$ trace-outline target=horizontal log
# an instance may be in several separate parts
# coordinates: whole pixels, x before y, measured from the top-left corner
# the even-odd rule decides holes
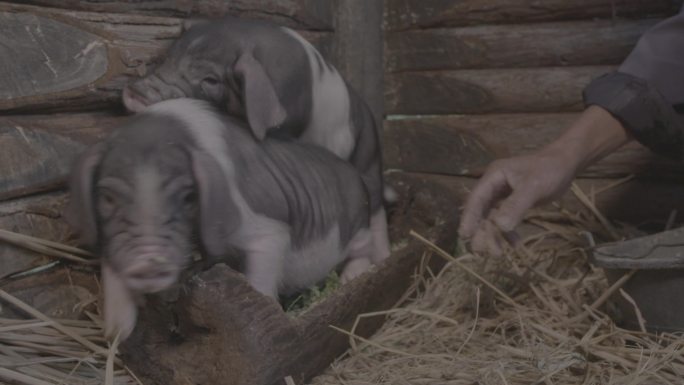
[[[0,45],[0,91],[0,112],[25,113],[112,108],[120,108],[120,91],[130,78],[143,75],[174,39],[182,33],[185,21],[178,18],[75,11],[0,3],[0,18],[7,41]],[[329,50],[331,33],[323,32],[299,31],[325,54]],[[13,87],[4,87],[4,83],[11,83]]]
[[[0,117],[0,200],[4,200],[62,187],[76,157],[87,145],[97,140],[124,118],[102,113],[62,114],[23,116],[10,116]]]
[[[301,29],[324,30],[333,30],[333,13],[332,2],[328,1],[310,0],[235,0],[228,1],[218,0],[183,1],[171,0],[113,1],[79,0],[15,0],[10,2],[24,4],[28,4],[82,11],[117,13],[125,13],[155,16],[192,17],[207,17],[214,18],[229,15],[270,20],[283,25]]]
[[[462,26],[479,24],[522,23],[563,20],[596,19],[613,19],[617,17],[638,18],[653,16],[666,16],[675,14],[682,4],[682,0],[546,0],[464,0],[460,1],[442,0],[386,0],[385,24],[388,30],[397,30]]]
[[[588,66],[586,67],[557,67],[525,69],[499,69],[407,72],[386,75],[385,104],[387,114],[466,114],[524,112],[559,112],[578,111],[583,108],[581,92],[592,79],[615,68],[611,66]]]
[[[384,161],[387,168],[416,172],[464,176],[480,176],[492,160],[530,152],[540,148],[554,139],[578,116],[573,113],[553,114],[517,114],[417,117],[385,121],[383,139]],[[670,180],[674,182],[684,182],[683,163],[659,156],[636,142],[632,142],[582,172],[579,177],[610,178],[632,175]]]
[[[669,215],[675,210],[679,213],[684,212],[684,200],[680,198],[684,195],[684,184],[670,181],[661,181],[638,178],[616,185],[617,179],[590,179],[582,178],[575,181],[586,194],[592,196],[592,191],[597,193],[593,194],[595,204],[599,211],[611,221],[618,221],[641,227],[644,231],[662,231]],[[457,202],[464,202],[470,192],[477,182],[476,178],[433,175],[428,180],[438,182],[452,191],[453,199]],[[573,212],[586,211],[586,206],[579,202],[570,191],[555,201],[563,207]],[[676,221],[675,226],[680,226],[683,222],[680,216]]]
[[[387,32],[386,37],[386,69],[391,72],[414,70],[443,70],[448,69],[571,66],[619,64],[631,51],[640,36],[661,19],[648,19],[633,21],[579,21],[517,25],[502,25],[441,29],[413,30],[402,32]]]

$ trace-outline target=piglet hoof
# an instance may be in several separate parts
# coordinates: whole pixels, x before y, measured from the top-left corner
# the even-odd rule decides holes
[[[372,265],[370,259],[366,258],[355,258],[350,260],[345,266],[341,274],[340,279],[341,283],[344,284],[354,279],[370,269]]]
[[[131,292],[126,286],[118,274],[113,271],[106,263],[102,263],[102,275],[104,298],[104,309],[105,337],[110,340],[114,340],[118,333],[120,342],[124,340],[131,334],[135,326],[137,315],[137,310],[135,301]]]

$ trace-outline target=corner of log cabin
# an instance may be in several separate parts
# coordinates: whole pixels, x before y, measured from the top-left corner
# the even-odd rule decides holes
[[[385,83],[384,160],[387,168],[467,180],[479,177],[492,160],[534,151],[558,136],[583,108],[581,92],[592,79],[616,68],[629,53],[641,35],[655,24],[678,11],[683,1],[605,0],[588,1],[476,0],[454,1],[432,0],[387,0],[385,8]],[[615,188],[627,198],[601,202],[609,212],[624,216],[614,205],[622,204],[633,211],[634,192],[650,188],[652,194],[662,197],[658,206],[680,209],[681,203],[677,193],[684,178],[682,163],[655,154],[637,143],[630,143],[581,173],[579,183],[607,183],[633,174],[638,181]],[[636,210],[645,217],[630,216],[637,222],[649,216],[649,211]],[[663,209],[654,209],[653,215],[663,219]]]

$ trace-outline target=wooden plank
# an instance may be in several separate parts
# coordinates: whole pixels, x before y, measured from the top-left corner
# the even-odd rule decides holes
[[[229,1],[221,0],[181,1],[174,0],[108,1],[84,0],[15,0],[10,2],[24,4],[30,4],[81,11],[133,14],[155,16],[190,17],[207,17],[214,18],[228,15],[269,20],[298,29],[327,30],[332,30],[332,20],[333,10],[331,1],[309,0],[233,0]]]
[[[102,113],[60,114],[25,116],[10,116],[0,117],[0,201],[43,191],[49,191],[63,186],[72,164],[75,159],[85,146],[97,140],[124,118]]]
[[[334,52],[332,56],[334,64],[348,83],[355,89],[366,102],[374,113],[378,124],[383,116],[383,44],[382,21],[383,1],[355,0],[338,0],[335,16]]]
[[[573,113],[553,114],[511,114],[413,117],[385,121],[383,139],[385,164],[387,168],[418,172],[465,176],[480,176],[486,167],[492,160],[530,152],[540,148],[560,135],[578,115]],[[660,156],[636,142],[632,142],[582,172],[579,176],[603,178],[622,177],[633,174],[640,176],[684,182],[683,162]]]
[[[48,19],[25,13],[16,13],[0,12],[0,68],[2,73],[14,75],[0,77],[0,99],[19,98],[68,90],[94,82],[103,76],[107,70],[107,55],[106,48],[98,36],[53,19]]]
[[[588,66],[586,67],[557,67],[525,69],[500,69],[407,72],[386,75],[385,104],[387,114],[468,114],[520,112],[559,112],[578,111],[583,109],[581,92],[592,79],[615,68],[611,66]]]
[[[684,194],[684,184],[677,182],[640,178],[634,179],[611,188],[616,183],[617,179],[596,179],[580,178],[575,181],[584,192],[594,196],[596,206],[609,220],[623,222],[635,226],[640,226],[643,230],[656,231],[662,230],[671,212],[676,209],[678,213],[684,213],[684,202],[681,198]],[[429,181],[434,181],[450,189],[454,200],[462,204],[477,181],[477,178],[449,176],[432,175],[425,178]],[[586,207],[577,200],[572,193],[568,192],[556,201],[563,207],[573,212],[582,210],[586,211]],[[681,214],[677,219],[675,225],[682,225]],[[591,192],[600,192],[595,195]]]
[[[113,108],[121,109],[119,92],[132,76],[144,76],[148,68],[170,43],[182,33],[185,22],[179,18],[73,11],[0,3],[0,12],[13,21],[5,27],[19,33],[24,29],[20,22],[29,15],[36,18],[32,25],[42,26],[46,24],[56,29],[39,44],[30,40],[30,35],[23,39],[29,43],[22,46],[23,55],[35,58],[30,66],[0,67],[0,79],[21,78],[21,73],[36,66],[45,71],[50,71],[48,64],[55,62],[62,63],[60,67],[70,68],[73,58],[64,56],[64,52],[84,52],[96,55],[92,60],[104,60],[107,72],[97,78],[76,76],[71,83],[58,79],[57,84],[46,90],[39,89],[27,96],[25,91],[0,98],[0,112],[26,113]],[[299,31],[310,41],[324,52],[329,52],[331,32]],[[90,38],[85,46],[77,40],[68,42],[69,49],[64,48],[63,32]],[[52,56],[46,56],[40,48],[53,45],[61,48]],[[18,49],[17,44],[11,43],[6,49]],[[94,51],[98,46],[104,49]]]
[[[387,30],[399,30],[450,27],[481,24],[524,23],[547,21],[588,19],[640,18],[652,16],[667,16],[675,14],[681,5],[683,0],[532,0],[463,0],[459,1],[443,0],[386,0],[385,22]]]
[[[387,32],[386,49],[386,67],[388,71],[465,69],[472,68],[499,68],[620,64],[633,48],[640,36],[661,19],[647,19],[632,21],[579,21],[514,25],[501,25],[443,29],[412,30],[403,32]]]

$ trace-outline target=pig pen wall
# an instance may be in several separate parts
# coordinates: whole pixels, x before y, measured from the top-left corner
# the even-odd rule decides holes
[[[386,168],[440,175],[440,179],[454,186],[461,200],[491,160],[531,151],[549,142],[568,126],[583,108],[581,93],[590,80],[616,68],[629,53],[641,35],[659,21],[677,12],[682,4],[682,0],[472,0],[454,1],[432,0],[386,0],[384,14],[385,42],[385,86],[384,155]],[[594,189],[598,190],[632,174],[636,177],[597,196],[598,208],[612,219],[626,220],[635,223],[653,219],[663,222],[674,208],[682,212],[684,171],[681,164],[658,156],[636,143],[631,143],[580,174],[579,184],[589,193]],[[568,194],[566,203],[573,205],[572,196]]]
[[[69,235],[69,230],[60,215],[66,199],[65,181],[74,158],[88,145],[98,140],[125,118],[120,96],[122,87],[131,79],[145,74],[174,39],[180,35],[185,25],[194,20],[228,15],[269,20],[297,30],[329,59],[370,104],[379,120],[382,115],[382,2],[360,0],[323,1],[319,0],[200,0],[196,1],[158,0],[129,1],[59,0],[0,1],[0,228],[63,242]],[[41,263],[43,259],[34,254],[0,243],[0,277]]]

